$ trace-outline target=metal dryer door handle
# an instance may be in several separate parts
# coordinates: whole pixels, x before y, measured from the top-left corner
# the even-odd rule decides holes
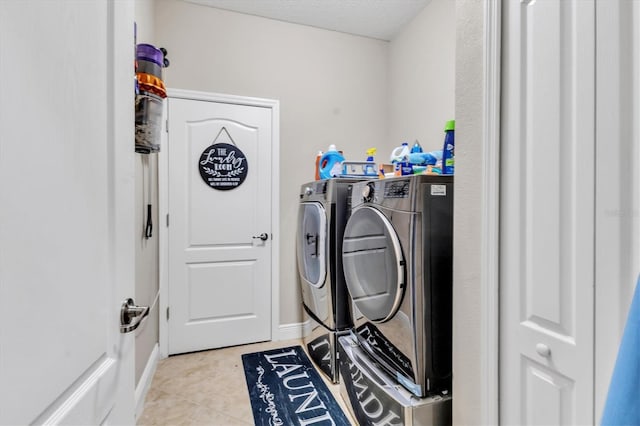
[[[314,244],[314,253],[310,256],[314,257],[318,257],[318,235],[316,234],[307,233],[306,236],[307,244],[309,245]]]

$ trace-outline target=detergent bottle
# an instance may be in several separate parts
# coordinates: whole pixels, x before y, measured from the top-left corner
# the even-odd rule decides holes
[[[450,120],[446,122],[445,129],[445,137],[444,144],[442,152],[442,174],[454,174],[455,168],[455,140],[454,136],[455,126],[455,120]]]
[[[395,148],[393,150],[390,157],[390,162],[393,163],[400,163],[404,161],[407,156],[410,152],[407,142],[403,142],[402,145]]]
[[[394,148],[390,156],[390,160],[393,165],[394,163],[394,175],[399,176],[403,174],[403,166],[405,166],[405,162],[408,166],[408,156],[410,153],[410,149],[407,142],[403,142],[401,146]],[[406,166],[405,168],[404,168],[406,173]]]
[[[339,176],[342,171],[342,164],[344,161],[344,156],[337,150],[335,145],[332,144],[324,154],[320,158],[320,162],[319,173],[320,179],[328,179]]]

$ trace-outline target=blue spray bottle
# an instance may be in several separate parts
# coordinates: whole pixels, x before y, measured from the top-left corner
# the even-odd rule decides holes
[[[454,174],[455,168],[455,140],[454,136],[455,126],[455,120],[450,120],[446,122],[445,129],[445,137],[443,149],[442,162],[442,174]]]
[[[368,164],[363,167],[363,174],[367,176],[377,176],[378,174],[376,170],[375,169],[375,163],[373,164]],[[376,148],[370,148],[366,151],[367,155],[366,161],[369,162],[374,162],[374,155],[376,154],[377,150]]]

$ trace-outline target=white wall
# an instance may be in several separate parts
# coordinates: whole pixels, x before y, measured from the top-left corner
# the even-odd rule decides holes
[[[412,143],[417,139],[425,151],[442,150],[445,122],[455,118],[455,32],[456,28],[455,2],[448,0],[433,0],[390,42],[389,57],[389,140],[392,148],[406,141]],[[388,161],[390,150],[383,150],[383,158]]]
[[[156,2],[156,42],[167,49],[171,65],[165,71],[165,82],[168,87],[280,100],[281,200],[280,236],[280,324],[300,323],[302,316],[295,261],[295,238],[299,188],[301,184],[313,180],[316,153],[334,142],[350,160],[364,160],[367,148],[384,146],[388,125],[388,69],[388,43],[382,41],[226,11],[175,0]]]
[[[154,14],[154,4],[155,6],[154,0],[134,0],[135,14],[135,21],[137,26],[136,43],[145,43],[154,44],[155,27]]]

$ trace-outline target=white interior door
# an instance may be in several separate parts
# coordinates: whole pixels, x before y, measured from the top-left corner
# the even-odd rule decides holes
[[[500,409],[501,423],[508,425],[578,425],[594,423],[594,271],[595,67],[595,4],[593,0],[558,1],[554,0],[518,1],[505,0],[503,4],[503,76],[501,200],[501,304]]]
[[[133,334],[119,333],[119,313],[122,300],[133,295],[133,64],[133,11],[131,3],[107,1],[38,1],[0,0],[0,405],[0,424],[132,424],[134,420]]]
[[[272,232],[271,225],[272,181],[271,154],[273,115],[270,108],[201,100],[170,98],[168,102],[169,222],[168,242],[169,248],[169,304],[168,350],[171,354],[271,340],[272,296]]]

